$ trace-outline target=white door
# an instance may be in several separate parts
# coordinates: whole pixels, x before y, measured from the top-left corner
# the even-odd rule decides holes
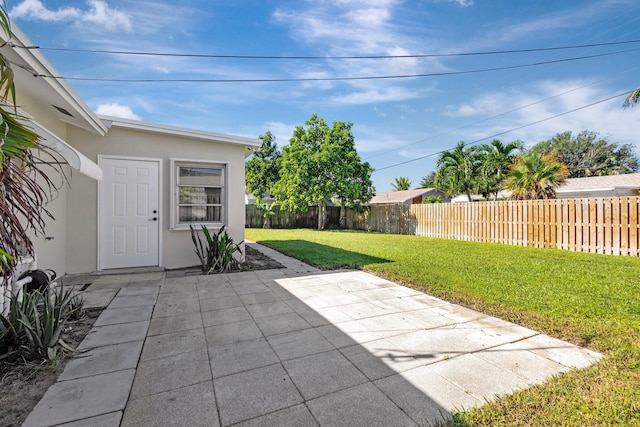
[[[102,184],[100,216],[100,269],[148,266],[159,266],[159,163],[152,161],[113,159],[102,159],[101,164],[104,175]]]

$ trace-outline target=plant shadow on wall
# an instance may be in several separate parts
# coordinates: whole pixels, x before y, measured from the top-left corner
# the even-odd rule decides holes
[[[279,240],[275,241],[265,240],[260,240],[260,244],[270,247],[288,254],[293,257],[322,269],[355,268],[359,269],[367,265],[374,264],[388,263],[393,261],[387,259],[376,257],[353,251],[346,250],[317,243],[305,240]]]

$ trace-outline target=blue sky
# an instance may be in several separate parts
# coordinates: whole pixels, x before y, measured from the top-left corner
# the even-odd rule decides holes
[[[394,177],[408,176],[416,187],[421,177],[434,170],[438,152],[453,148],[458,141],[488,143],[495,135],[504,142],[520,139],[529,145],[553,137],[557,132],[591,130],[616,142],[640,146],[640,108],[623,110],[621,97],[548,120],[544,120],[626,92],[640,85],[640,43],[526,53],[397,58],[404,55],[492,52],[640,40],[640,3],[636,0],[418,0],[316,0],[310,1],[254,0],[153,1],[119,0],[58,1],[26,0],[6,2],[14,21],[59,71],[60,76],[107,79],[287,79],[407,75],[460,72],[522,65],[618,52],[622,53],[585,59],[487,72],[396,79],[239,83],[125,83],[67,80],[96,112],[224,133],[255,137],[269,130],[276,135],[279,147],[287,144],[295,126],[302,125],[315,112],[328,121],[351,121],[358,151],[376,170],[372,176],[377,191],[389,191]],[[46,48],[226,55],[275,56],[397,56],[383,59],[326,59],[318,60],[230,59],[165,56],[158,57],[54,51]]]

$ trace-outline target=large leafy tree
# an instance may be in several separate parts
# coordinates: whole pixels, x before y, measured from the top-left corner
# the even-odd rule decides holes
[[[369,201],[374,196],[374,189],[371,180],[372,167],[366,162],[362,162],[355,148],[354,138],[351,132],[352,123],[334,121],[330,128],[324,120],[314,113],[304,125],[296,127],[288,145],[282,149],[280,178],[273,187],[273,194],[276,199],[276,203],[284,209],[294,211],[306,211],[312,205],[319,205],[318,229],[322,230],[326,221],[326,203],[331,200],[344,207],[354,207]]]
[[[514,199],[544,199],[555,198],[555,191],[559,185],[563,183],[569,174],[568,168],[556,157],[555,153],[544,154],[537,152],[531,152],[516,158],[511,166],[507,177],[505,181],[505,189],[512,191]]]
[[[629,173],[638,171],[640,164],[632,146],[628,144],[621,145],[609,142],[607,138],[600,137],[597,133],[589,131],[583,131],[574,136],[569,131],[559,133],[549,140],[541,142],[532,147],[531,152],[546,154],[556,152],[559,161],[565,164],[569,170],[569,178]]]
[[[461,194],[466,194],[469,200],[471,200],[471,194],[476,191],[477,185],[477,178],[479,174],[480,160],[479,152],[477,147],[466,147],[465,143],[461,140],[453,150],[443,152],[438,159],[437,164],[436,181],[438,188],[444,190],[447,195],[451,196]]]
[[[494,139],[490,144],[486,144],[479,147],[480,163],[478,181],[478,191],[486,197],[491,194],[496,200],[498,193],[502,188],[505,180],[509,171],[509,168],[516,156],[516,152],[522,150],[522,144],[519,140],[504,144],[500,140]]]
[[[279,159],[281,154],[277,147],[276,138],[271,132],[268,131],[263,135],[258,136],[262,141],[261,147],[255,151],[249,160],[245,163],[246,183],[247,190],[256,197],[257,204],[260,204],[264,193],[271,193],[273,184],[278,181],[280,168],[279,163]]]
[[[392,187],[394,191],[402,191],[409,190],[411,186],[412,182],[409,177],[400,176],[402,177],[398,177],[394,178],[394,182],[392,183]]]

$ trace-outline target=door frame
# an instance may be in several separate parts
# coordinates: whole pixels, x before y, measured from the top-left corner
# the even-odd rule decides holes
[[[109,155],[98,154],[97,158],[99,167],[103,167],[103,159],[114,160],[121,160],[144,161],[157,163],[158,167],[158,256],[158,265],[160,268],[163,264],[162,242],[163,240],[163,229],[162,225],[163,217],[163,159],[159,158]],[[98,181],[97,202],[97,271],[103,271],[102,262],[102,216],[101,216],[103,204],[103,180]]]

